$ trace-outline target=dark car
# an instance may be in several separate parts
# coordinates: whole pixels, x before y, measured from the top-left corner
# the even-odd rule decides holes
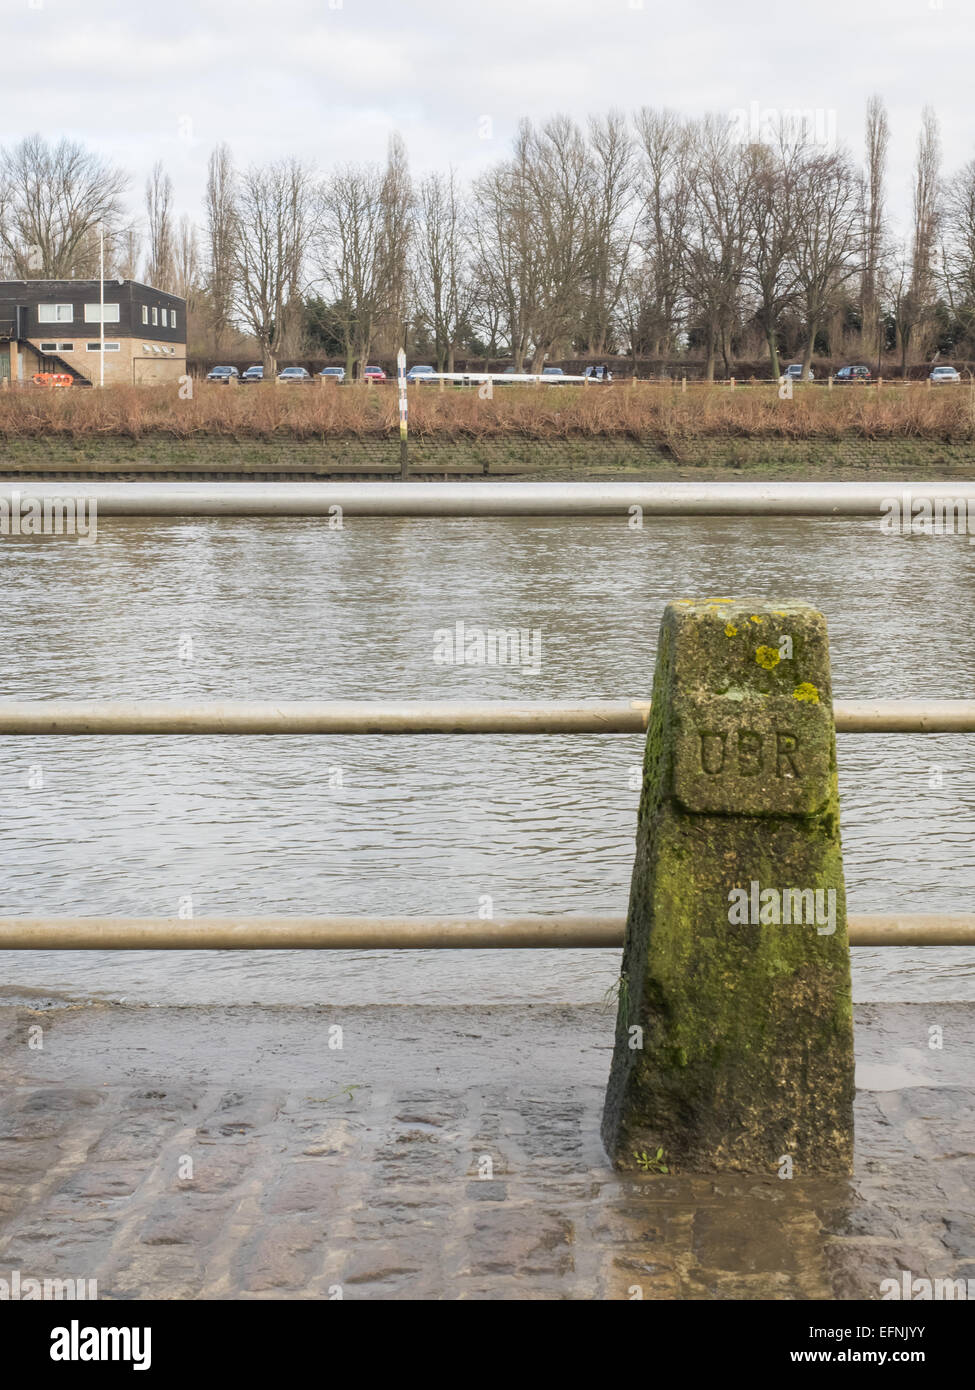
[[[871,373],[870,368],[862,364],[843,367],[837,372],[834,379],[837,384],[851,384],[859,382],[866,383],[871,380]]]
[[[278,374],[278,381],[285,384],[292,383],[312,382],[311,374],[303,367],[287,367]]]
[[[263,381],[264,373],[263,365],[253,365],[245,370],[241,377],[242,383]]]
[[[219,365],[214,367],[207,375],[206,380],[208,381],[226,384],[239,379],[239,374],[238,369],[234,366]]]

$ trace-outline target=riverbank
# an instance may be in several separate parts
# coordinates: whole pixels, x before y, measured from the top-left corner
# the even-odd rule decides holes
[[[851,1180],[754,1179],[612,1172],[598,1143],[599,1120],[612,1043],[612,1009],[592,1006],[136,1007],[6,989],[0,1017],[0,1275],[97,1279],[100,1298],[593,1299],[877,1299],[885,1278],[975,1278],[975,1005],[865,1005],[855,1010],[858,1077],[856,1176]],[[952,1040],[942,1051],[926,1046],[932,1021]]]
[[[715,436],[673,444],[596,437],[584,440],[536,440],[518,437],[479,440],[411,439],[409,447],[409,472],[414,478],[491,477],[561,480],[619,478],[721,480],[738,475],[784,481],[840,481],[975,478],[975,444],[921,439],[749,439]],[[399,438],[363,438],[298,440],[282,437],[254,439],[207,435],[178,439],[160,433],[139,438],[42,436],[7,439],[0,443],[0,478],[65,477],[80,479],[236,479],[275,480],[383,478],[400,476]]]

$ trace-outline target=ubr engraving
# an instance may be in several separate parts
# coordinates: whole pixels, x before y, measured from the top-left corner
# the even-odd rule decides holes
[[[727,732],[709,728],[697,731],[700,747],[700,770],[709,777],[721,777],[728,769],[743,777],[757,776],[769,765],[774,765],[775,776],[797,778],[801,776],[799,758],[799,736],[792,731],[777,729],[771,732],[741,727],[733,736]],[[729,744],[731,748],[731,758],[729,762]]]
[[[712,696],[678,700],[680,719],[675,748],[675,795],[685,810],[697,813],[810,816],[818,813],[828,799],[831,743],[828,714],[820,707],[801,704],[786,697],[762,697],[747,699]]]

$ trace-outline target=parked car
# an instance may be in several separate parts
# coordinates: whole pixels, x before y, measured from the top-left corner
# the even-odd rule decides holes
[[[363,373],[363,379],[368,382],[383,382],[387,380],[386,374],[383,369],[377,366],[365,366]]]
[[[264,373],[263,365],[252,365],[244,371],[241,377],[242,383],[263,381]]]
[[[795,381],[800,381],[803,379],[802,372],[802,365],[798,363],[788,365],[784,373],[785,378]],[[810,367],[806,375],[805,380],[810,381],[814,380],[814,370]]]
[[[435,372],[433,367],[428,365],[414,365],[406,374],[406,381],[411,382],[422,381],[424,378],[436,380]]]
[[[552,366],[542,367],[542,377],[547,378],[555,378],[562,377],[566,374],[561,367]]]
[[[225,384],[229,384],[231,380],[239,380],[239,374],[238,369],[234,366],[218,365],[211,369],[206,378],[207,381]]]
[[[851,384],[859,382],[866,383],[872,379],[871,372],[866,365],[857,365],[845,366],[838,371],[834,379],[837,384]]]
[[[324,367],[319,374],[320,377],[335,381],[340,384],[345,380],[346,373],[344,367]]]
[[[961,381],[960,373],[954,367],[948,366],[938,366],[933,368],[928,379],[934,384],[943,383],[957,383]]]
[[[310,373],[303,367],[293,367],[284,368],[278,375],[278,381],[284,384],[308,382],[312,380]]]
[[[584,374],[587,380],[603,383],[608,383],[612,381],[612,374],[608,368],[603,365],[586,367]]]

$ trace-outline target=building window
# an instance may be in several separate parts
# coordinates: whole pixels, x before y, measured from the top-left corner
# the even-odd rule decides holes
[[[38,323],[50,323],[73,322],[73,306],[69,304],[39,304],[38,311]]]
[[[142,306],[141,315],[142,313],[142,324],[147,325],[149,321],[149,315],[147,306]]]
[[[155,306],[152,309],[152,325],[158,325],[158,310]]]
[[[176,311],[172,309],[170,318],[171,320],[171,328],[175,330],[177,325]]]
[[[43,353],[48,353],[69,352],[74,350],[74,344],[70,342],[42,342],[39,350]]]
[[[164,307],[161,311],[161,323],[163,327],[168,327],[168,310]]]
[[[120,321],[120,307],[118,303],[111,304],[107,302],[104,306],[104,323],[116,323]],[[85,322],[92,323],[100,323],[100,304],[85,304]]]
[[[120,342],[110,342],[106,341],[104,347],[106,352],[113,352],[120,351]],[[87,343],[87,352],[99,352],[101,346],[100,342],[96,341]]]

